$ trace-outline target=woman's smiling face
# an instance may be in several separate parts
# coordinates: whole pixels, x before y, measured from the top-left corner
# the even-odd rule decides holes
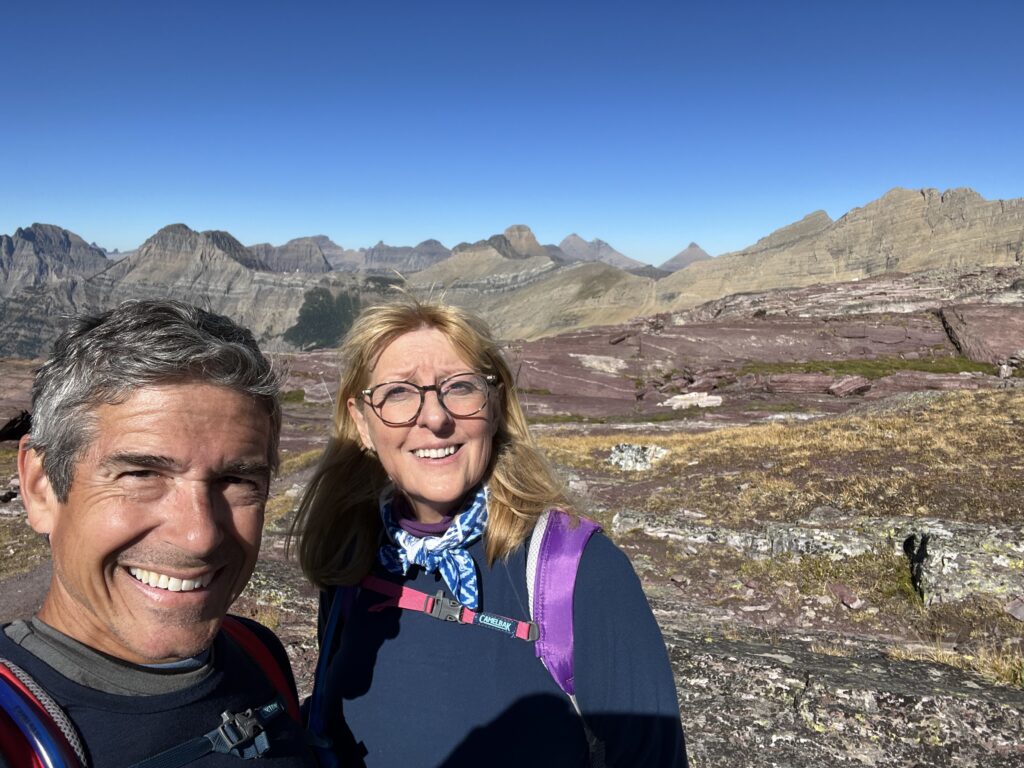
[[[454,511],[467,492],[481,481],[491,458],[493,440],[497,427],[496,399],[491,396],[486,407],[472,416],[455,418],[442,407],[435,391],[425,393],[422,409],[414,422],[403,426],[390,426],[384,423],[362,399],[350,398],[347,404],[364,446],[375,451],[383,467],[397,487],[408,499],[416,517],[422,521],[433,522]],[[386,382],[405,381],[421,386],[435,385],[448,377],[473,370],[473,365],[460,356],[443,332],[435,328],[425,327],[398,337],[384,349],[371,372],[367,388]]]

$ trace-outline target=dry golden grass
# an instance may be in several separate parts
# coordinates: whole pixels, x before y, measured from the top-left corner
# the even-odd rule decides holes
[[[16,475],[17,471],[17,447],[12,443],[0,446],[0,482],[6,482],[6,478]]]
[[[850,647],[832,643],[812,643],[809,648],[813,653],[836,657],[851,657],[854,652]]]
[[[983,647],[972,653],[963,653],[938,646],[921,648],[891,647],[887,649],[887,654],[891,659],[918,661],[927,661],[966,670],[974,671],[991,682],[1024,688],[1024,656],[1019,649],[1007,649]]]
[[[49,549],[45,538],[32,530],[22,516],[7,518],[0,518],[0,580],[8,577],[30,570],[49,557]],[[17,475],[17,448],[13,444],[0,447],[0,478],[3,484],[0,489],[6,486],[7,479]]]
[[[315,464],[323,452],[322,448],[317,448],[294,454],[287,454],[282,459],[279,471],[279,475],[284,477],[311,467]]]
[[[839,559],[818,555],[805,555],[801,557],[781,556],[760,560],[747,560],[740,568],[741,579],[758,581],[764,591],[773,592],[786,583],[794,584],[800,596],[826,595],[829,583],[839,582],[848,586],[860,597],[876,607],[881,607],[889,615],[902,615],[907,617],[921,613],[923,609],[911,582],[909,569],[903,556],[893,551],[879,548],[878,550]]]
[[[657,499],[658,506],[698,510],[715,520],[736,522],[770,519],[796,520],[818,505],[829,505],[870,515],[938,516],[971,521],[1018,521],[1023,513],[1020,477],[1024,464],[1024,392],[1017,390],[956,392],[934,398],[914,412],[846,416],[806,423],[758,425],[701,433],[643,435],[643,442],[664,447],[671,453],[648,475],[664,482]],[[605,462],[612,446],[629,438],[618,435],[545,435],[539,441],[553,462],[571,467],[617,473]]]
[[[23,518],[0,518],[0,580],[31,570],[37,565],[49,558],[50,551],[45,537],[34,532]]]

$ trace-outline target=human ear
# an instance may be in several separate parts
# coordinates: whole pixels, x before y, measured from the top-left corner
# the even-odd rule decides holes
[[[19,444],[18,455],[18,469],[21,493],[29,524],[37,533],[49,535],[53,529],[59,504],[53,489],[43,467],[42,454],[29,446],[29,436],[23,436]]]
[[[375,450],[370,434],[369,427],[367,420],[359,402],[354,398],[348,398],[347,405],[350,416],[353,420],[358,430],[363,447],[371,452]]]

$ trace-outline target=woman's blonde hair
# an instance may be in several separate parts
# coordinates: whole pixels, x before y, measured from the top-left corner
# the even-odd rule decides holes
[[[566,492],[531,437],[512,373],[483,320],[457,307],[408,299],[370,307],[361,312],[342,344],[342,374],[335,408],[333,434],[302,497],[290,537],[297,537],[300,564],[307,577],[318,586],[356,583],[371,570],[382,533],[377,501],[382,490],[390,482],[375,453],[365,451],[347,404],[350,397],[358,400],[382,351],[399,336],[424,328],[434,328],[445,334],[456,351],[474,370],[498,377],[491,406],[498,421],[490,462],[483,479],[490,489],[489,513],[485,536],[486,552],[489,563],[508,555],[527,538],[541,512],[553,506],[569,509],[571,505]]]

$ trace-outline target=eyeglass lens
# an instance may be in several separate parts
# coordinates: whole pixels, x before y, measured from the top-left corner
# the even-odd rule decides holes
[[[484,376],[476,374],[460,374],[447,379],[434,386],[420,387],[409,382],[387,382],[374,387],[370,393],[370,403],[382,420],[389,424],[398,425],[409,423],[416,419],[422,406],[427,391],[436,390],[441,406],[453,416],[461,417],[473,415],[485,407],[488,395],[488,384]]]

